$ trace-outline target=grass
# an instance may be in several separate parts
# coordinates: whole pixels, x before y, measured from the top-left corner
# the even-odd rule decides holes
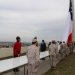
[[[70,55],[67,57],[62,61],[58,64],[56,70],[50,70],[43,75],[75,75],[75,53],[71,54],[73,55]]]

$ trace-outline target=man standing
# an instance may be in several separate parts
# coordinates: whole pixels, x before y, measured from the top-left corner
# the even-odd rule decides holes
[[[56,65],[57,60],[56,56],[57,58],[58,48],[55,42],[56,41],[52,41],[51,45],[49,47],[49,51],[51,63],[51,66],[54,70],[56,67]]]
[[[72,41],[69,45],[70,53],[71,55],[73,52],[73,43]]]
[[[41,52],[46,51],[46,44],[44,40],[42,40],[42,42],[40,46]]]
[[[46,44],[44,40],[42,40],[42,42],[40,46],[41,53],[42,52],[46,51]],[[45,60],[45,58],[42,58],[42,60]]]
[[[61,60],[63,60],[65,58],[66,54],[66,44],[63,40],[63,42],[60,42],[60,49],[59,54],[60,52]]]
[[[16,57],[20,56],[21,50],[21,46],[20,37],[18,35],[16,38],[16,42],[14,43],[13,52],[13,56]],[[16,68],[15,67],[14,72],[18,72],[19,70],[20,69]]]
[[[37,71],[39,66],[40,56],[39,49],[37,45],[36,47],[37,43],[36,39],[33,39],[32,41],[32,45],[28,47],[27,58],[28,56],[28,75],[37,75]]]
[[[64,58],[66,55],[66,44],[64,40],[63,42],[63,50]]]

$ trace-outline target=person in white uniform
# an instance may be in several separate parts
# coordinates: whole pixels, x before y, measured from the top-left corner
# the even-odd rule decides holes
[[[36,39],[33,39],[32,41],[32,45],[28,47],[27,58],[28,56],[28,75],[37,75],[37,73],[39,65],[40,59],[40,55],[39,48],[38,48]]]
[[[51,66],[53,69],[56,68],[57,58],[58,48],[55,42],[56,41],[52,41],[51,45],[49,47],[49,52],[50,56]]]

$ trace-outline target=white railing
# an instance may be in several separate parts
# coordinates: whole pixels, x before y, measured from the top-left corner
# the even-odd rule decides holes
[[[24,66],[28,63],[27,56],[25,55],[26,56],[21,56],[16,58],[12,58],[3,60],[0,61],[0,74],[7,71],[11,70],[17,67]],[[46,52],[40,52],[40,59],[43,58],[48,57],[46,56],[50,56],[49,55],[48,51],[44,51]]]
[[[24,75],[25,75],[25,65],[29,64],[28,63],[27,56],[25,54],[24,56],[16,57],[18,58],[13,58],[2,60],[0,62],[0,74],[8,71],[13,69],[17,67],[24,66]],[[43,52],[40,52],[40,59],[44,58],[49,56],[49,52],[47,51]],[[60,61],[59,59],[58,63]],[[67,51],[67,50],[66,49],[66,51]],[[59,53],[58,52],[58,54],[59,54]],[[59,57],[60,57],[60,56],[59,55]]]

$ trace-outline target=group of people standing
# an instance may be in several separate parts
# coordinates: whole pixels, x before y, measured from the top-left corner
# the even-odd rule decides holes
[[[61,59],[65,59],[63,58],[68,55],[68,54],[73,52],[73,46],[74,48],[73,44],[70,44],[68,48],[67,44],[64,42],[58,42],[60,41],[56,42],[54,39],[51,43],[50,41],[47,48],[47,46],[44,40],[43,39],[41,44],[38,43],[37,38],[38,37],[34,37],[32,40],[32,45],[29,46],[27,51],[28,65],[28,75],[37,75],[38,67],[39,69],[40,59],[40,50],[42,52],[48,50],[49,52],[50,57],[49,55],[49,57],[51,62],[50,63],[51,66],[54,70],[56,67],[57,62],[56,64],[57,60],[57,56],[60,55]],[[14,56],[15,57],[16,57],[20,56],[21,50],[21,45],[20,38],[18,35],[16,38],[16,41],[13,48]],[[14,71],[19,71],[18,68],[15,68]],[[46,60],[44,58],[41,60]]]

